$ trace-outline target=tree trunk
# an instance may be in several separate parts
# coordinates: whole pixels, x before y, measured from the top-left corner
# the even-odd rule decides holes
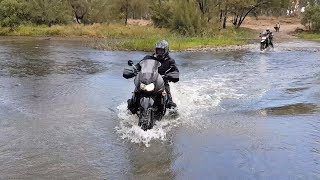
[[[235,27],[237,25],[239,16],[238,15],[234,15],[233,20],[232,22]]]
[[[236,28],[239,28],[249,13],[262,4],[266,3],[266,1],[263,1],[259,3],[254,6],[253,6],[248,10],[247,11],[244,15],[244,12],[246,11],[243,10],[238,22],[238,25],[237,23]]]
[[[78,24],[81,24],[81,22],[79,18],[77,17],[76,16],[76,20]]]
[[[128,21],[129,5],[129,4],[128,0],[126,0],[125,11],[125,25],[127,25]]]
[[[296,0],[295,7],[295,14],[299,16],[300,16],[301,13],[300,8],[300,0]]]
[[[226,28],[227,16],[227,8],[226,6],[224,13],[223,25],[222,28],[225,29]]]

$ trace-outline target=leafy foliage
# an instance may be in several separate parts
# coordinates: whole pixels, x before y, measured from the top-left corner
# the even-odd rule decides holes
[[[315,5],[311,6],[308,6],[303,14],[302,23],[303,24],[310,30],[320,32],[320,5]]]
[[[169,0],[160,0],[159,1],[153,2],[151,5],[151,18],[153,22],[156,27],[165,28],[169,28],[170,26],[170,22],[172,18],[173,14],[173,10]]]
[[[22,1],[18,0],[4,0],[0,1],[0,16],[1,22],[0,20],[0,25],[4,27],[10,27],[10,29],[13,29],[19,25],[24,21],[26,20],[25,17],[27,14],[27,12],[25,12],[25,5]]]
[[[171,20],[171,28],[178,31],[179,32],[184,35],[194,35],[201,34],[203,31],[205,24],[206,23],[201,15],[200,10],[195,5],[193,1],[183,2],[186,0],[177,0],[176,6],[174,6],[172,19]]]
[[[65,0],[54,0],[56,1],[48,0],[31,0],[26,3],[25,3],[29,11],[30,18],[31,22],[38,24],[45,24],[50,26],[54,24],[65,24],[73,20],[72,19],[70,8],[71,9],[67,1]]]
[[[319,30],[319,17],[318,8],[320,0],[0,0],[0,26],[13,29],[22,24],[26,24],[30,23],[38,25],[45,25],[49,26],[58,24],[60,25],[72,23],[86,24],[118,22],[127,24],[129,18],[140,19],[151,19],[155,27],[167,28],[183,35],[201,36],[204,34],[210,34],[211,29],[217,29],[226,28],[227,22],[231,18],[235,28],[239,28],[247,16],[254,15],[300,15],[300,9],[307,6],[306,11],[303,15],[303,23],[312,30]]]

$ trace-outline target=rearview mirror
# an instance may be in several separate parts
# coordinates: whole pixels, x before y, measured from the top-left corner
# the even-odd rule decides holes
[[[131,60],[129,60],[128,63],[129,66],[132,66],[133,65],[133,61]]]

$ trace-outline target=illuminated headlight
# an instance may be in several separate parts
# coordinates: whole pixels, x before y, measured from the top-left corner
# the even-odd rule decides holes
[[[261,43],[262,42],[266,41],[267,38],[266,37],[262,37],[261,39]]]
[[[144,91],[150,91],[148,92],[153,91],[154,91],[155,87],[154,83],[153,83],[146,85],[142,83],[140,85],[140,89]]]

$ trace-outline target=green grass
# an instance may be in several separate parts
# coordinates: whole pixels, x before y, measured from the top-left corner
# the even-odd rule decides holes
[[[235,45],[243,45],[249,42],[247,41],[252,38],[252,31],[245,29],[237,29],[239,30],[231,29],[227,29],[225,30],[218,31],[214,34],[208,35],[204,37],[192,37],[184,36],[174,33],[170,32],[161,36],[157,35],[158,36],[151,36],[144,38],[125,39],[121,42],[117,42],[113,45],[116,49],[125,50],[135,50],[152,51],[153,48],[156,41],[160,39],[166,39],[170,44],[170,49],[178,51],[180,50],[184,50],[192,48],[217,47]]]
[[[9,28],[0,28],[0,34],[7,36],[58,36],[62,37],[71,36],[91,37],[106,38],[126,38],[147,37],[148,35],[155,36],[160,36],[168,33],[168,31],[163,29],[155,28],[149,26],[145,27],[139,26],[127,26],[116,24],[100,24],[86,25],[86,26],[78,24],[74,24],[70,25],[57,25],[49,27],[47,26],[22,25],[13,31],[9,31]]]
[[[305,39],[316,40],[320,40],[320,33],[310,32],[304,32],[296,34],[297,37]]]
[[[126,26],[118,24],[101,24],[85,25],[74,24],[70,25],[57,25],[49,27],[47,26],[23,25],[20,26],[13,31],[11,31],[7,28],[0,28],[0,35],[7,36],[44,36],[67,37],[90,37],[114,39],[105,44],[100,45],[100,48],[108,49],[127,50],[138,50],[149,51],[153,49],[155,42],[161,39],[166,39],[170,44],[170,48],[173,50],[183,50],[191,48],[196,48],[218,46],[242,45],[247,43],[248,39],[252,38],[252,31],[245,29],[236,29],[232,28],[212,31],[204,36],[195,37],[183,36],[167,29],[155,28],[152,26]]]

